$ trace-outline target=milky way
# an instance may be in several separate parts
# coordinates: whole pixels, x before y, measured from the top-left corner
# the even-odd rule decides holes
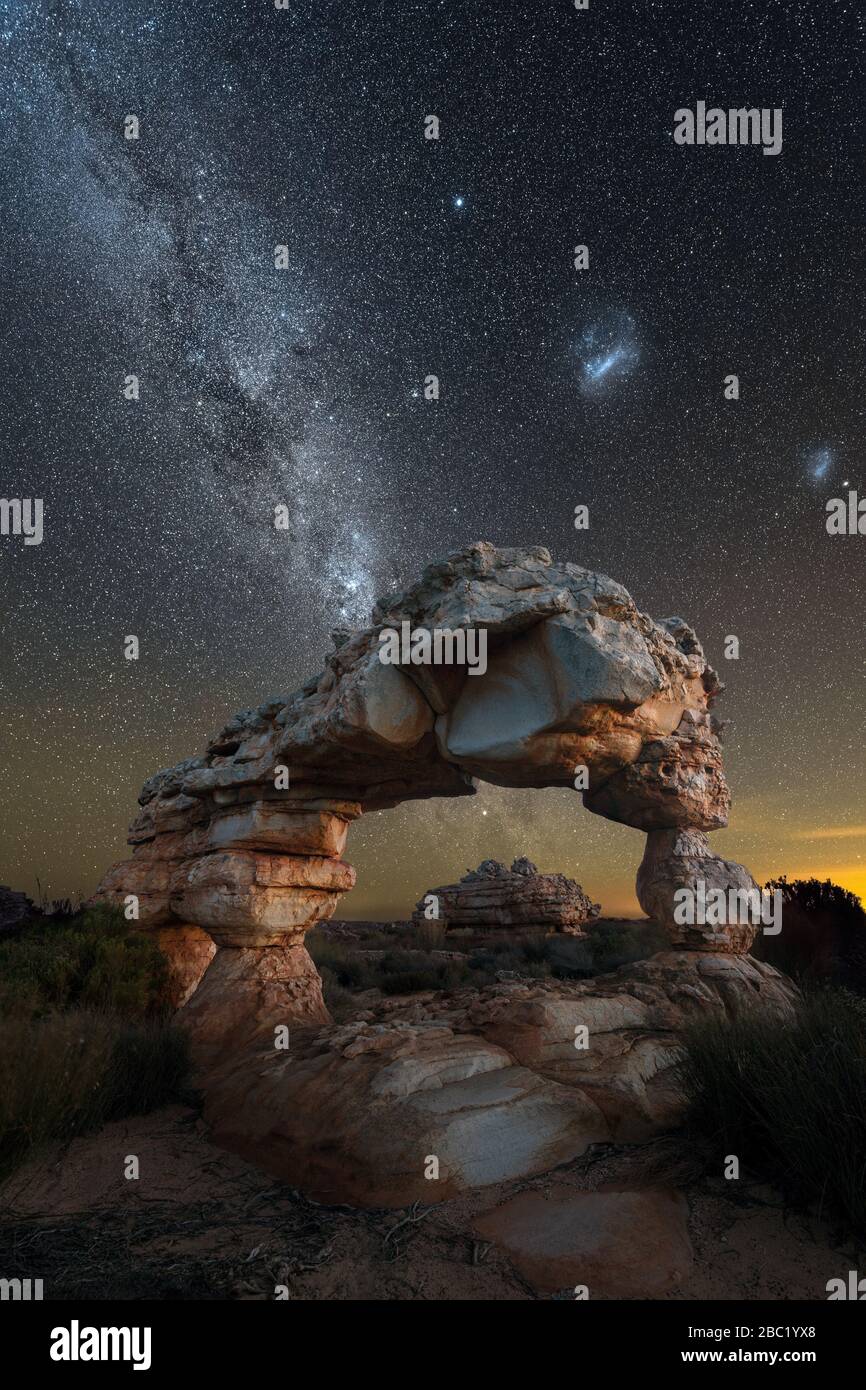
[[[800,862],[808,829],[862,824],[862,640],[855,618],[864,562],[856,542],[829,542],[823,524],[825,492],[863,478],[862,151],[862,20],[853,2],[640,0],[577,11],[568,3],[298,0],[285,12],[263,1],[0,0],[0,146],[3,164],[2,495],[45,498],[45,543],[35,548],[0,542],[0,598],[4,612],[0,882],[87,890],[123,845],[124,826],[145,775],[194,751],[233,710],[294,687],[321,667],[331,628],[365,621],[374,598],[467,541],[547,545],[555,555],[616,575],[654,615],[681,612],[697,627],[726,682],[735,816],[717,845],[768,874]],[[370,818],[354,835],[359,904],[402,911],[429,881],[448,881],[472,857],[512,850],[579,875],[597,897],[627,903],[636,837],[574,813],[573,800],[483,792],[483,808],[444,802]],[[700,101],[784,108],[783,152],[675,146],[673,111]],[[861,846],[823,839],[822,861],[854,881]],[[141,661],[123,662],[124,634],[141,637]],[[740,662],[722,660],[726,634],[740,636]],[[574,531],[575,504],[589,506],[590,529]],[[574,269],[575,245],[590,247],[590,270]],[[740,400],[724,399],[728,374],[739,376]],[[140,399],[123,397],[129,374],[139,377]],[[424,140],[429,115],[439,117],[440,139]],[[123,138],[128,115],[139,118],[139,139]],[[288,529],[274,529],[276,506],[287,507]]]

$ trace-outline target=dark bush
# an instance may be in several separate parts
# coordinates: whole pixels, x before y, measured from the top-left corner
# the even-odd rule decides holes
[[[759,931],[752,953],[793,977],[803,985],[832,983],[866,996],[866,914],[860,901],[854,894],[831,882],[814,879],[789,881],[784,877],[766,883],[765,890],[782,892],[782,931],[774,937]]]
[[[586,938],[576,939],[565,934],[515,933],[478,941],[482,933],[444,932],[439,922],[426,923],[386,937],[389,949],[373,951],[367,948],[373,939],[378,946],[380,935],[367,936],[360,942],[347,942],[328,935],[327,929],[309,932],[306,943],[322,976],[326,1003],[344,1017],[351,994],[375,987],[386,994],[409,993],[421,990],[485,986],[501,976],[534,979],[548,978],[585,979],[616,969],[619,965],[648,956],[667,945],[667,938],[649,922],[612,921],[593,924]],[[436,956],[443,940],[447,947],[466,952],[463,960],[449,961]]]
[[[629,963],[649,957],[659,951],[669,949],[670,944],[665,932],[652,921],[601,920],[590,928],[588,944],[592,954],[593,974],[607,973]]]
[[[684,1034],[679,1074],[688,1102],[688,1125],[709,1142],[721,1174],[725,1157],[730,1154],[779,1188],[792,1202],[817,1207],[822,1213],[839,1219],[846,1229],[862,1239],[866,1232],[866,1001],[841,989],[821,989],[804,996],[791,1020],[758,1009],[738,1018],[711,1018],[694,1022]]]

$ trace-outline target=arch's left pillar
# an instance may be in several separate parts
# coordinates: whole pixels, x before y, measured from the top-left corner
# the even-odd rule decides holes
[[[182,1011],[200,1060],[274,1034],[276,1026],[321,1026],[331,1021],[322,997],[321,980],[303,941],[307,929],[332,915],[342,894],[355,886],[355,870],[340,859],[350,822],[361,808],[340,803],[339,814],[322,804],[289,809],[279,801],[259,801],[231,807],[179,838],[177,832],[161,833],[138,845],[133,858],[109,870],[95,898],[120,904],[128,892],[141,895],[141,927],[154,930],[159,942],[168,925],[203,929],[216,945],[216,953]]]

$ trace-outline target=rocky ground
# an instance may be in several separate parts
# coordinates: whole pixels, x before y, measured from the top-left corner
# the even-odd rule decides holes
[[[272,1299],[279,1284],[296,1300],[496,1300],[573,1299],[576,1284],[589,1284],[589,1298],[824,1300],[827,1280],[858,1266],[857,1253],[837,1244],[819,1218],[787,1211],[777,1193],[745,1178],[735,1183],[695,1176],[698,1163],[676,1138],[628,1147],[598,1145],[582,1158],[536,1178],[484,1189],[452,1201],[388,1211],[319,1205],[213,1145],[197,1112],[179,1106],[115,1124],[33,1161],[0,1191],[0,1267],[6,1277],[42,1277],[47,1298]],[[137,1182],[123,1178],[125,1156],[135,1153],[141,1164]]]
[[[680,959],[657,955],[600,981],[506,978],[494,984],[387,997],[375,988],[353,994],[350,1017],[330,1029],[298,1035],[291,1068],[338,1068],[314,1105],[297,1106],[312,1129],[296,1183],[276,1181],[257,1164],[269,1164],[280,1104],[265,1105],[267,1136],[240,1148],[253,1163],[217,1145],[199,1109],[177,1106],[121,1122],[40,1155],[0,1188],[0,1269],[5,1277],[43,1278],[48,1298],[272,1299],[277,1295],[310,1300],[563,1300],[584,1289],[590,1299],[823,1299],[827,1281],[863,1264],[816,1215],[790,1212],[779,1195],[745,1174],[738,1182],[707,1176],[707,1156],[676,1130],[655,1138],[640,1124],[625,1136],[603,1124],[578,1158],[557,1144],[536,1096],[484,1097],[483,1111],[498,1125],[493,1154],[456,1189],[448,1178],[416,1183],[417,1200],[381,1207],[310,1198],[318,1183],[327,1189],[327,1101],[334,1092],[343,1142],[338,1167],[358,1161],[357,1192],[375,1194],[371,1174],[392,1155],[378,1148],[364,1176],[365,1134],[407,1133],[407,1117],[383,1131],[379,1077],[408,1067],[411,1081],[446,1067],[433,1098],[446,1095],[454,1049],[489,1050],[485,1035],[499,1039],[548,1077],[564,1081],[579,1059],[570,1041],[572,1008],[596,1007],[599,1038],[609,1038],[592,1073],[580,1077],[596,1100],[606,1097],[608,1062],[622,1080],[622,1033],[632,1060],[668,1044],[664,1028],[678,1023],[681,1008],[735,1000],[743,988],[764,987],[754,963],[731,957]],[[496,1180],[498,1156],[520,1105],[528,1106],[532,1143],[546,1147],[543,1166],[520,1151],[507,1180]],[[354,954],[380,938],[404,938],[411,924],[336,922],[323,930]],[[138,1179],[123,1176],[131,1155],[138,1159]],[[349,1091],[338,1083],[349,1060]],[[314,1130],[323,1124],[325,1139],[316,1147]],[[341,1170],[340,1184],[351,1192],[353,1184]],[[276,1171],[286,1160],[278,1142]]]

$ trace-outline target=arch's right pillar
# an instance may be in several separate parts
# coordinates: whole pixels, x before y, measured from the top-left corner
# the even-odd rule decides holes
[[[750,904],[755,899],[741,895],[757,893],[757,886],[748,871],[741,864],[723,859],[711,852],[705,832],[693,829],[649,830],[644,855],[637,874],[636,888],[639,903],[645,913],[662,927],[676,948],[733,954],[748,954],[758,929]]]

